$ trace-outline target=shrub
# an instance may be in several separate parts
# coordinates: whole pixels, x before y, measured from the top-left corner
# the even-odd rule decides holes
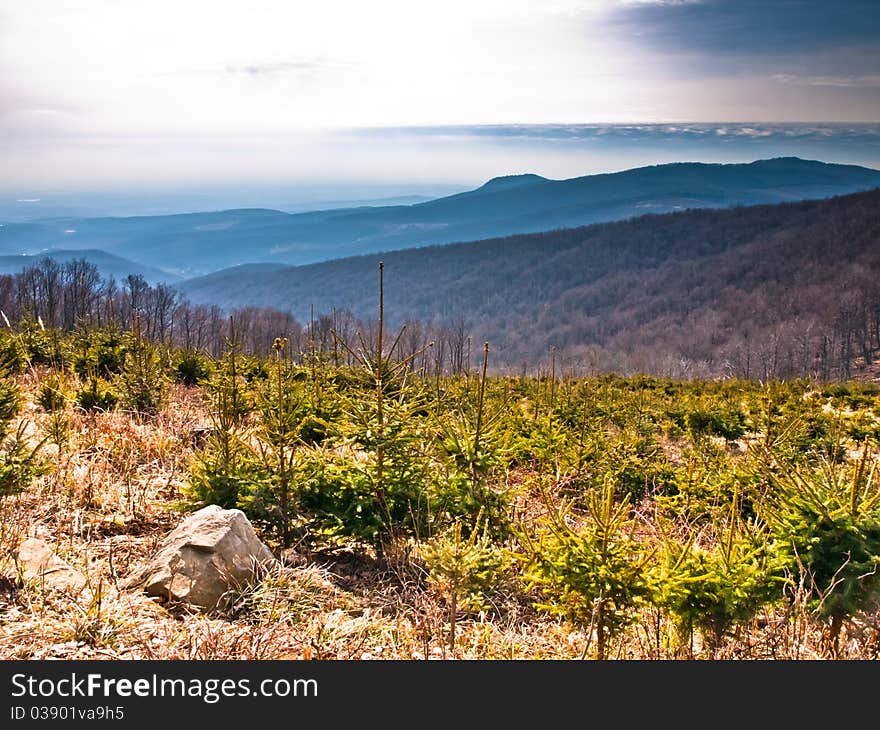
[[[474,394],[464,393],[455,407],[433,412],[439,439],[442,473],[438,475],[431,497],[432,513],[441,520],[456,524],[461,517],[473,518],[478,513],[484,521],[484,528],[498,538],[509,531],[508,501],[505,495],[492,487],[491,482],[503,473],[514,453],[509,432],[504,423],[504,416],[509,415],[506,398],[487,408],[487,383],[488,343],[484,347],[483,369]]]
[[[301,451],[298,467],[303,479],[299,500],[302,507],[311,517],[317,530],[331,538],[350,538],[373,546],[381,554],[385,540],[395,537],[428,535],[430,512],[428,501],[428,462],[415,451],[415,442],[403,433],[386,432],[389,440],[383,453],[381,501],[377,495],[378,458],[372,443],[366,451],[356,442],[343,442],[333,446],[326,444]]]
[[[772,490],[763,506],[779,550],[792,576],[799,576],[806,587],[809,606],[819,618],[827,622],[825,629],[826,650],[833,655],[837,655],[839,638],[843,622],[868,607],[880,593],[880,486],[875,478],[875,464],[866,441],[860,458],[852,466],[822,459],[817,467],[807,465],[785,465],[781,470],[767,469],[768,480]]]
[[[207,446],[195,455],[189,475],[189,483],[186,489],[187,494],[202,505],[215,504],[227,509],[241,507],[241,495],[253,490],[253,486],[258,477],[251,452],[235,433],[213,431],[209,437]]]
[[[104,329],[84,333],[80,336],[72,358],[73,371],[83,379],[96,375],[106,378],[119,373],[123,370],[128,349],[128,336],[116,329]]]
[[[61,354],[58,350],[58,341],[57,334],[45,329],[42,324],[31,320],[27,320],[21,323],[18,336],[24,349],[24,357],[29,365],[47,365],[60,360]]]
[[[88,412],[101,411],[109,411],[115,408],[119,400],[118,395],[106,381],[94,375],[89,381],[88,385],[77,390],[75,397],[76,402],[80,408]]]
[[[206,386],[206,392],[211,405],[212,428],[206,446],[196,453],[190,472],[190,481],[186,490],[189,496],[203,505],[216,504],[225,508],[239,508],[247,495],[255,490],[254,484],[257,478],[254,453],[243,437],[243,419],[251,406],[244,398],[239,380],[239,360],[238,345],[233,336],[228,342],[228,349],[218,369]]]
[[[719,647],[724,636],[735,623],[750,620],[764,604],[781,597],[781,577],[778,558],[770,545],[765,528],[754,523],[744,525],[739,515],[739,507],[734,497],[727,524],[710,537],[715,539],[707,546],[696,545],[694,534],[684,543],[668,538],[664,542],[657,580],[658,591],[657,602],[676,618],[680,633],[689,636],[695,628],[699,630],[711,652]]]
[[[292,362],[285,357],[287,338],[276,338],[273,344],[274,361],[272,375],[264,383],[257,400],[260,417],[256,430],[258,461],[260,475],[251,493],[244,495],[243,504],[251,515],[269,523],[279,534],[283,546],[289,545],[292,514],[295,506],[298,490],[294,475],[297,463],[297,450],[302,444],[300,433],[303,419],[309,408],[304,388],[293,378],[294,368]]]
[[[39,453],[47,439],[44,439],[35,445],[31,445],[26,435],[27,422],[22,422],[13,435],[5,434],[0,442],[0,497],[20,493],[29,486],[34,479],[47,471],[49,466],[40,458]]]
[[[27,365],[27,356],[19,337],[8,330],[2,330],[0,333],[0,371],[12,373],[18,373],[23,371]]]
[[[469,612],[485,611],[489,605],[488,595],[497,587],[505,569],[507,561],[504,552],[492,542],[487,531],[480,529],[480,513],[467,539],[462,536],[461,520],[456,520],[449,530],[421,545],[421,555],[429,572],[428,580],[444,597],[448,606],[449,637],[450,649],[455,654],[456,622],[459,609]]]
[[[155,415],[164,407],[167,397],[167,382],[162,361],[157,347],[139,339],[135,345],[127,352],[123,369],[118,378],[118,384],[120,395],[120,405],[128,410],[141,415]]]
[[[174,378],[176,382],[189,387],[196,386],[209,379],[212,371],[211,362],[205,355],[196,350],[183,350],[176,355],[173,367]]]
[[[688,412],[686,418],[686,426],[689,432],[695,437],[710,435],[719,436],[729,440],[738,439],[746,433],[746,418],[743,412],[731,410],[717,410],[701,409]]]
[[[44,473],[45,467],[39,456],[39,452],[45,442],[45,439],[34,446],[30,444],[26,434],[28,423],[22,420],[13,433],[11,424],[21,410],[21,398],[18,388],[5,377],[0,382],[0,497],[18,493],[24,490],[36,476]]]
[[[19,413],[21,409],[22,399],[18,387],[11,381],[4,376],[0,381],[0,436],[5,435],[8,431],[11,422]]]
[[[67,403],[70,398],[65,380],[60,376],[56,374],[52,374],[41,385],[37,397],[37,403],[46,413],[55,413],[65,410]]]
[[[618,633],[635,619],[636,609],[648,599],[652,591],[645,568],[648,557],[640,543],[634,539],[628,496],[619,502],[614,501],[614,485],[610,482],[602,489],[593,489],[588,496],[586,515],[582,525],[574,528],[570,521],[570,504],[557,511],[548,503],[549,512],[537,537],[522,533],[527,580],[532,587],[538,587],[545,600],[536,604],[538,609],[564,616],[597,634],[597,659],[605,659],[607,639]]]

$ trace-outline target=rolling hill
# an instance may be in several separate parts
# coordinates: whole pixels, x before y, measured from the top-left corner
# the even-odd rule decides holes
[[[822,198],[880,187],[880,171],[849,165],[841,165],[791,158],[778,158],[745,164],[676,163],[554,181],[535,175],[519,175],[496,178],[474,190],[417,204],[349,208],[289,214],[274,210],[248,209],[161,216],[122,218],[56,219],[6,224],[0,227],[0,254],[34,253],[51,248],[95,248],[159,269],[192,276],[243,263],[307,264],[366,253],[551,230],[684,209],[728,207]]]
[[[13,274],[39,263],[43,258],[50,258],[62,265],[74,260],[85,259],[97,268],[102,278],[114,278],[118,281],[125,279],[129,274],[140,275],[150,284],[164,283],[169,284],[179,281],[181,277],[149,266],[145,266],[99,250],[90,250],[48,250],[38,254],[28,255],[12,255],[0,256],[0,275]]]
[[[644,216],[626,221],[473,242],[382,253],[386,275],[386,309],[390,319],[463,325],[474,337],[491,341],[496,363],[535,363],[545,358],[550,346],[581,360],[597,348],[618,363],[665,357],[717,363],[755,349],[755,364],[762,357],[784,357],[780,342],[801,344],[799,358],[817,357],[817,348],[856,347],[854,334],[844,344],[837,334],[846,322],[878,321],[876,325],[860,324],[863,344],[880,336],[880,189],[823,200]],[[304,266],[267,270],[233,269],[182,282],[178,287],[192,301],[232,307],[268,306],[292,311],[302,321],[307,321],[311,304],[317,313],[344,309],[363,319],[377,314],[377,255],[369,255]]]

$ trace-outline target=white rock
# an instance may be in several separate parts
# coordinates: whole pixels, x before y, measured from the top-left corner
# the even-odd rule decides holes
[[[27,580],[35,581],[40,585],[47,588],[77,594],[83,591],[88,582],[86,576],[73,568],[58,556],[49,544],[36,538],[29,538],[20,545],[15,555],[15,560],[23,578]]]
[[[173,602],[186,603],[203,610],[210,610],[222,606],[224,596],[228,591],[253,583],[259,566],[273,560],[272,554],[256,535],[252,526],[242,511],[235,509],[226,510],[216,505],[210,505],[190,515],[176,528],[161,540],[155,554],[146,564],[136,568],[122,584],[125,589],[143,589],[147,594]]]

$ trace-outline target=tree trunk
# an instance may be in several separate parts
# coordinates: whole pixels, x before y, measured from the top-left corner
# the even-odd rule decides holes
[[[839,655],[839,639],[843,623],[843,615],[834,615],[831,619],[830,623],[823,632],[822,639],[822,649],[827,658],[837,659]]]
[[[597,611],[597,660],[604,661],[606,657],[606,641],[604,621],[604,612],[602,604],[600,599]]]

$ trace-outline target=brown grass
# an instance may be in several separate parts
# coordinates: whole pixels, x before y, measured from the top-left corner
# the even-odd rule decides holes
[[[0,659],[449,659],[446,605],[427,585],[416,564],[404,557],[379,567],[368,554],[352,550],[304,559],[297,567],[278,565],[268,570],[256,587],[239,594],[225,615],[172,612],[142,594],[118,591],[117,582],[151,553],[159,539],[181,519],[182,490],[192,452],[193,430],[210,422],[196,391],[175,388],[170,407],[155,420],[144,422],[124,412],[72,415],[70,443],[61,448],[47,447],[54,468],[23,494],[0,500]],[[761,616],[751,625],[742,627],[710,656],[696,637],[683,639],[665,618],[649,611],[611,647],[610,657],[628,659],[716,658],[725,659],[819,659],[820,633],[805,610],[794,606]],[[581,659],[587,640],[584,630],[534,611],[529,596],[510,592],[497,596],[492,611],[461,617],[457,623],[456,659]],[[62,558],[89,577],[89,587],[76,597],[30,583],[19,586],[9,557],[22,540],[33,535],[51,543]],[[844,630],[841,658],[874,660],[880,650],[880,613],[859,619]],[[544,508],[526,492],[517,512],[535,515]],[[24,413],[38,431],[48,418],[31,407]],[[29,375],[20,384],[32,397],[38,382]],[[513,474],[512,482],[524,481],[522,475]]]

